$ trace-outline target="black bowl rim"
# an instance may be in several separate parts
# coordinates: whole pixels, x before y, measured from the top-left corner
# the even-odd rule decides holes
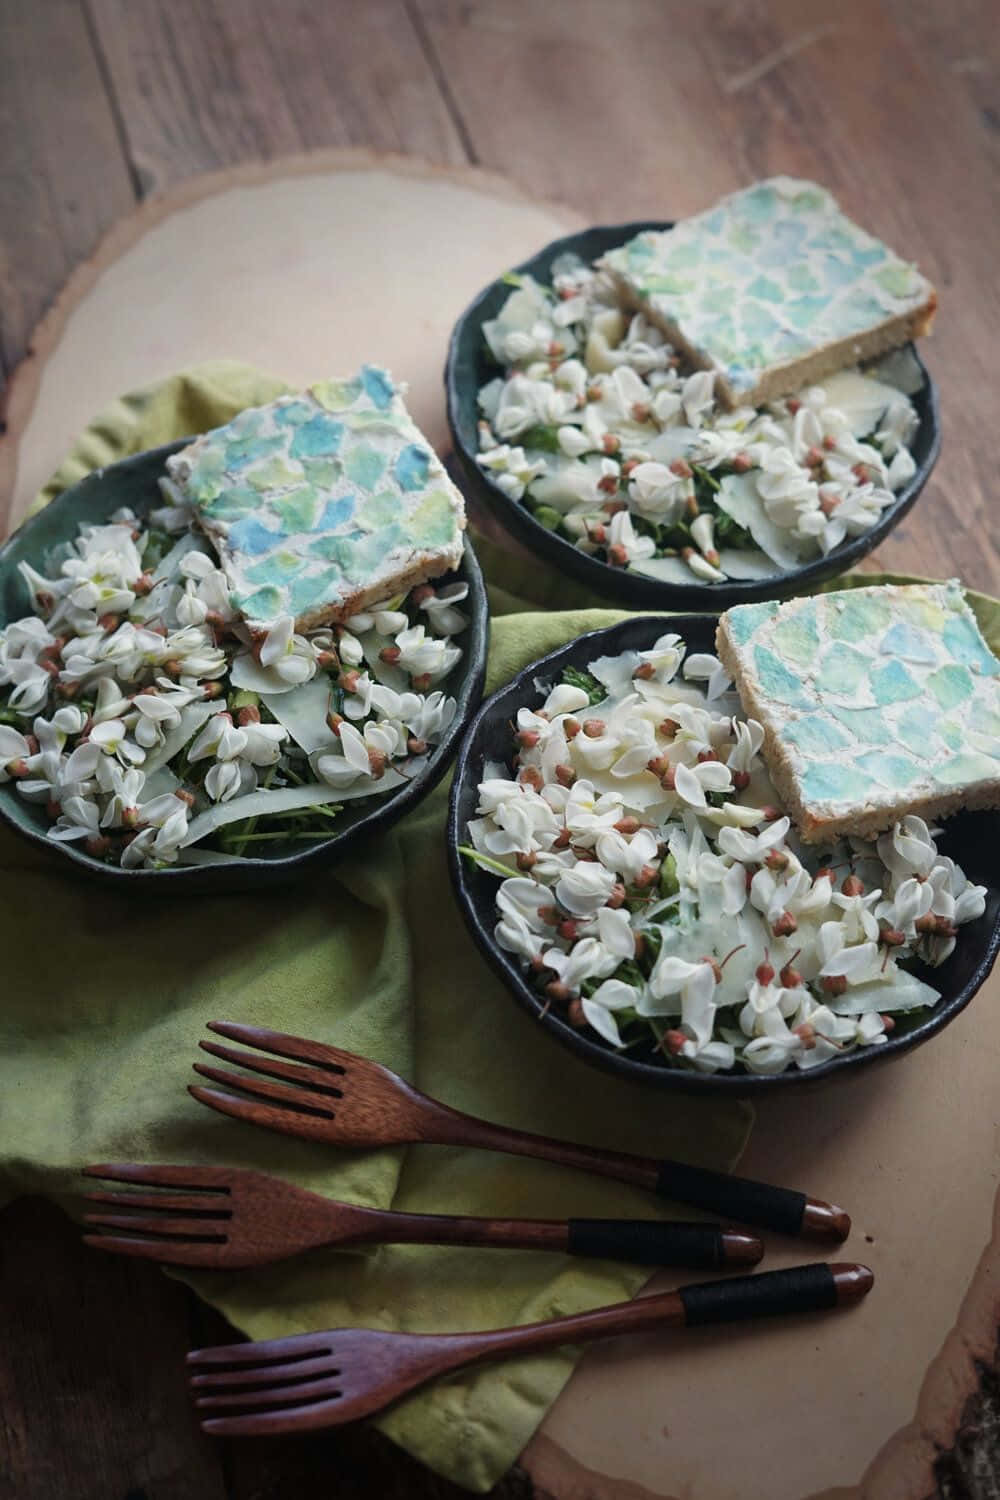
[[[534,680],[555,677],[565,663],[584,655],[613,654],[620,636],[642,626],[659,635],[671,631],[684,636],[687,629],[717,625],[714,614],[638,615],[580,636],[524,667],[514,678],[483,701],[468,726],[455,762],[447,826],[447,855],[453,888],[466,924],[489,965],[522,1006],[562,1043],[583,1059],[613,1073],[664,1089],[706,1096],[753,1097],[809,1087],[895,1059],[933,1037],[968,1005],[989,976],[1000,949],[1000,917],[995,921],[980,961],[967,983],[951,998],[943,996],[928,1017],[912,1030],[881,1045],[862,1048],[808,1070],[788,1069],[776,1076],[743,1072],[700,1074],[643,1062],[621,1053],[589,1031],[577,1030],[551,1010],[545,1011],[525,979],[516,960],[499,947],[490,928],[481,921],[469,886],[470,871],[458,848],[465,840],[458,806],[471,779],[480,779],[473,760],[482,760],[481,730],[498,704],[512,709],[540,698]]]
[[[460,685],[456,715],[429,762],[409,784],[374,802],[370,810],[348,828],[303,851],[269,860],[248,856],[238,864],[226,863],[173,866],[158,870],[140,869],[130,870],[98,862],[77,849],[72,842],[51,840],[44,832],[15,821],[0,800],[0,818],[20,836],[57,858],[60,853],[81,871],[100,879],[128,883],[129,888],[158,884],[161,892],[177,894],[193,887],[223,892],[247,884],[279,883],[339,860],[363,839],[384,832],[418,804],[439,783],[451,763],[464,729],[481,698],[485,679],[490,624],[486,585],[469,535],[466,530],[462,563],[457,571],[469,585],[470,620],[467,637],[471,668]],[[53,512],[53,507],[70,509],[80,486],[101,482],[107,474],[158,463],[193,440],[190,436],[127,457],[94,471],[59,494],[41,510],[26,519],[0,547],[0,580],[11,564],[11,556]]]
[[[469,322],[481,323],[481,306],[501,283],[504,272],[480,291],[465,309],[452,329],[444,375],[448,424],[456,456],[465,483],[486,504],[501,525],[543,559],[598,592],[634,607],[661,608],[682,611],[723,610],[736,605],[787,596],[845,572],[875,549],[913,507],[937,462],[942,444],[938,389],[914,343],[908,345],[923,376],[927,411],[922,423],[930,439],[927,453],[909,482],[870,530],[841,543],[831,553],[765,579],[683,585],[664,583],[635,572],[617,569],[586,554],[573,544],[542,526],[523,502],[510,499],[479,466],[461,433],[458,415],[467,399],[457,375],[460,345]],[[609,238],[609,245],[624,243],[642,231],[670,229],[674,220],[643,220],[614,225],[593,225],[556,239],[512,269],[513,274],[539,273],[539,261],[548,263],[560,254],[576,250],[581,239],[594,233]]]

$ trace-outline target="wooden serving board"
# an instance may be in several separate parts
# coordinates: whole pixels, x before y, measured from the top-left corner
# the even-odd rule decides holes
[[[539,1494],[558,1500],[752,1500],[916,1500],[934,1488],[933,1461],[955,1438],[965,1404],[977,1387],[976,1361],[993,1361],[1000,1318],[1000,1087],[1000,975],[995,974],[965,1014],[928,1046],[872,1075],[763,1104],[742,1171],[829,1197],[853,1212],[855,1232],[835,1258],[865,1260],[876,1270],[876,1288],[864,1304],[848,1312],[760,1326],[633,1339],[590,1351],[522,1458]],[[0,443],[0,517],[6,500],[17,518],[92,415],[116,395],[199,359],[235,356],[298,382],[351,370],[364,359],[384,364],[410,383],[410,407],[440,450],[446,445],[442,374],[448,332],[465,303],[492,277],[579,221],[567,211],[528,201],[506,182],[471,169],[444,169],[358,152],[329,152],[196,180],[149,204],[110,234],[43,321],[8,396],[6,437]],[[768,1266],[808,1259],[808,1246],[769,1247]]]

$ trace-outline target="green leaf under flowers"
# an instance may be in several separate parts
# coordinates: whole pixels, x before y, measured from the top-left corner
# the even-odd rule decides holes
[[[520,436],[520,445],[525,449],[534,449],[552,453],[556,453],[560,451],[558,439],[558,429],[553,426],[536,425],[525,432]]]
[[[574,686],[587,693],[590,705],[595,705],[603,700],[607,695],[606,689],[598,680],[589,673],[575,667],[569,666],[563,670],[562,681],[565,685]]]
[[[505,879],[512,878],[515,872],[498,861],[494,860],[478,851],[471,846],[461,845],[457,849],[461,855],[482,868]]]

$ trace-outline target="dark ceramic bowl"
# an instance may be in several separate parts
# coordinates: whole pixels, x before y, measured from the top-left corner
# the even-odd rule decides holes
[[[384,796],[347,802],[331,837],[303,851],[245,858],[238,864],[172,867],[161,870],[126,870],[94,860],[73,843],[53,841],[46,836],[48,821],[44,808],[18,797],[13,781],[0,784],[0,816],[20,834],[78,872],[121,885],[180,893],[186,891],[229,891],[285,882],[332,863],[386,830],[417,805],[439,781],[452,760],[463,730],[482,696],[489,628],[488,607],[484,583],[473,549],[466,538],[464,558],[452,580],[468,583],[469,625],[462,635],[463,656],[448,682],[448,690],[458,701],[456,717],[424,769],[405,786]],[[44,573],[46,556],[59,544],[74,539],[80,522],[102,523],[117,508],[128,505],[140,518],[162,503],[157,483],[167,457],[191,439],[182,440],[136,455],[94,473],[66,491],[23,525],[0,549],[0,625],[30,613],[30,602],[17,566],[22,559]]]
[[[899,1057],[934,1036],[963,1010],[987,978],[1000,948],[1000,878],[995,853],[1000,837],[1000,812],[959,814],[948,821],[938,848],[962,866],[971,881],[988,887],[984,916],[964,926],[951,957],[935,970],[915,963],[912,970],[940,991],[941,998],[932,1010],[896,1017],[896,1027],[886,1044],[859,1049],[805,1072],[792,1068],[778,1075],[752,1075],[742,1070],[705,1075],[616,1049],[589,1028],[577,1030],[553,1010],[545,1010],[514,957],[495,943],[495,895],[500,880],[459,853],[459,845],[468,844],[467,825],[474,816],[485,761],[511,761],[511,724],[520,706],[539,707],[547,694],[537,684],[558,682],[565,667],[585,668],[596,656],[649,647],[665,631],[677,632],[694,652],[714,652],[716,618],[705,615],[678,617],[634,617],[606,629],[586,634],[530,665],[480,707],[460,747],[452,786],[447,834],[450,872],[461,911],[486,960],[516,998],[551,1036],[592,1064],[657,1088],[701,1095],[757,1097],[812,1086],[824,1080],[856,1073]]]
[[[499,373],[482,335],[482,323],[496,316],[512,289],[500,278],[481,292],[457,321],[451,337],[445,375],[448,417],[463,488],[510,534],[558,570],[611,599],[633,608],[722,611],[738,604],[791,596],[849,569],[870,552],[887,536],[914,504],[929,477],[940,450],[939,412],[936,388],[916,350],[910,345],[924,379],[920,389],[911,397],[920,420],[911,448],[917,472],[870,531],[844,542],[830,554],[763,580],[671,585],[600,561],[540,524],[523,501],[512,501],[477,464],[478,390]],[[530,274],[539,282],[549,282],[553,260],[570,251],[588,262],[646,230],[672,228],[670,221],[643,221],[619,225],[594,227],[560,238],[514,269],[517,274]]]

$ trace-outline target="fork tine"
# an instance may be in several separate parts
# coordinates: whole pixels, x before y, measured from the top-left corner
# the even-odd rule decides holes
[[[263,1028],[223,1021],[212,1021],[207,1023],[209,1029],[231,1040],[301,1062],[316,1064],[341,1074],[351,1065],[365,1061],[357,1055],[331,1045]]]
[[[226,1115],[260,1126],[297,1136],[315,1136],[321,1139],[326,1121],[315,1114],[281,1107],[272,1107],[217,1090],[197,1085],[188,1085],[188,1092],[198,1101]]]
[[[231,1170],[223,1167],[185,1165],[147,1164],[119,1162],[91,1164],[81,1169],[83,1174],[112,1181],[153,1186],[177,1187],[195,1192],[205,1188],[211,1188],[228,1195]]]
[[[185,1358],[186,1367],[209,1368],[215,1366],[237,1364],[277,1364],[324,1355],[332,1355],[332,1332],[319,1331],[312,1334],[293,1335],[260,1341],[248,1341],[227,1345],[212,1345],[190,1351]]]
[[[231,1200],[227,1197],[199,1193],[187,1195],[165,1193],[109,1192],[91,1192],[81,1195],[84,1201],[94,1204],[104,1204],[125,1210],[144,1209],[163,1211],[176,1211],[207,1220],[215,1218],[227,1219],[232,1217]]]
[[[331,1367],[332,1354],[328,1351],[323,1355],[282,1364],[273,1364],[261,1366],[247,1366],[237,1371],[227,1370],[193,1374],[189,1376],[189,1386],[199,1391],[274,1381],[291,1380],[323,1374],[340,1374],[339,1370]]]
[[[84,1243],[93,1248],[164,1263],[194,1266],[212,1266],[217,1264],[219,1244],[203,1242],[159,1240],[118,1235],[87,1234],[82,1237]]]
[[[136,1235],[147,1233],[151,1235],[177,1236],[186,1241],[225,1243],[228,1237],[225,1231],[224,1221],[192,1218],[188,1216],[178,1217],[124,1213],[88,1212],[83,1215],[84,1222],[103,1228],[120,1229]]]
[[[325,1378],[298,1385],[279,1385],[259,1390],[245,1390],[228,1394],[201,1395],[196,1398],[195,1405],[201,1410],[217,1410],[236,1407],[245,1409],[249,1407],[271,1407],[280,1402],[301,1400],[319,1396],[334,1398],[340,1396],[339,1371],[331,1371]]]
[[[218,1437],[262,1436],[332,1427],[352,1419],[352,1408],[345,1406],[338,1396],[329,1400],[316,1402],[302,1407],[287,1408],[275,1411],[263,1411],[242,1416],[218,1417],[204,1417],[200,1419],[201,1430],[207,1435]]]
[[[241,1051],[207,1040],[199,1040],[199,1048],[226,1061],[268,1076],[313,1088],[324,1094],[339,1098],[343,1097],[343,1091],[332,1083],[330,1074],[296,1064],[283,1062],[271,1057],[262,1057],[255,1053]]]
[[[313,1094],[302,1088],[274,1083],[196,1062],[193,1066],[195,1071],[217,1083],[248,1094],[256,1098],[281,1105],[290,1105],[305,1114],[318,1115],[327,1119],[334,1118],[333,1102],[329,1097]]]

